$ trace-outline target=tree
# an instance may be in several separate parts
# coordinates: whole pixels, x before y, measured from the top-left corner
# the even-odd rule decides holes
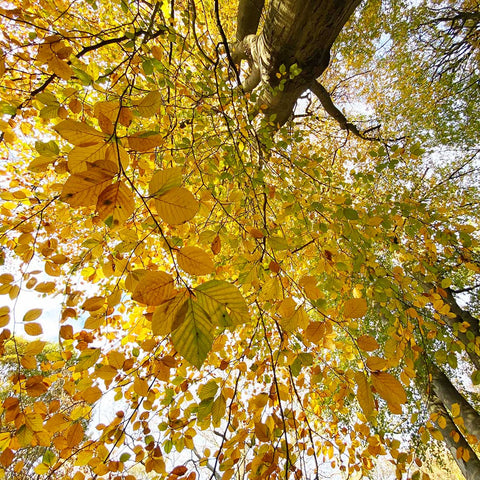
[[[19,303],[25,290],[44,296],[19,321],[14,306],[1,308],[1,339],[42,335],[42,302],[59,302],[60,359],[46,356],[43,371],[56,374],[28,383],[29,354],[19,355],[17,389],[3,402],[3,417],[10,429],[0,445],[18,465],[24,448],[54,441],[55,453],[33,467],[39,478],[110,478],[132,480],[142,472],[154,478],[319,478],[324,474],[368,476],[380,456],[394,464],[397,478],[429,478],[420,461],[433,438],[450,451],[467,479],[478,475],[477,423],[478,399],[467,383],[480,384],[478,314],[478,140],[471,129],[459,136],[460,110],[475,123],[475,86],[478,23],[474,3],[418,5],[407,8],[400,2],[323,1],[319,2],[239,0],[238,8],[213,1],[179,0],[170,2],[10,3],[0,8],[3,28],[0,99],[3,161],[0,243],[7,272],[0,275],[0,293]],[[440,63],[446,68],[424,89],[425,57],[400,54],[403,45],[417,51],[426,31],[434,53],[433,72]],[[115,415],[99,420],[87,437],[81,421],[102,398],[113,399]],[[451,21],[465,56],[445,55],[443,23]],[[78,412],[64,415],[37,395],[38,391],[78,402]],[[384,112],[390,101],[418,99],[418,107]],[[442,127],[419,125],[419,118],[436,113]],[[415,75],[407,79],[398,72],[407,61]],[[460,60],[467,75],[447,65]],[[431,94],[443,97],[439,108],[431,104]],[[437,147],[445,143],[456,148],[446,154]],[[462,85],[444,95],[451,82]]]

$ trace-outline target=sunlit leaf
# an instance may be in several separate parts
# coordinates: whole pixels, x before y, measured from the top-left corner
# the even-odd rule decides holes
[[[213,333],[213,325],[208,314],[197,301],[190,299],[186,300],[187,308],[184,321],[171,335],[172,342],[178,352],[181,356],[200,369],[211,349],[214,340]]]
[[[158,214],[162,220],[171,225],[181,224],[193,218],[198,211],[199,205],[192,193],[184,187],[174,187],[161,196],[155,198],[155,203]]]
[[[178,265],[184,271],[192,275],[205,275],[213,272],[215,267],[213,261],[207,253],[198,247],[188,246],[181,249],[176,252]]]

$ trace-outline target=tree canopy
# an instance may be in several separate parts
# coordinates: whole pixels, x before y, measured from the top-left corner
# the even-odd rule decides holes
[[[429,479],[448,451],[451,476],[480,479],[480,421],[479,235],[479,186],[480,8],[478,1],[239,0],[233,3],[216,0],[118,1],[9,0],[0,5],[0,153],[0,248],[2,305],[0,309],[0,477],[51,479],[266,479],[373,478],[382,461],[391,479]],[[43,332],[57,324],[55,340]]]

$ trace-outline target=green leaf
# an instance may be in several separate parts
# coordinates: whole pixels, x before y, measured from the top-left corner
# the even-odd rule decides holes
[[[199,302],[189,299],[186,301],[187,309],[182,325],[171,334],[171,338],[174,346],[180,355],[199,369],[200,369],[208,354],[214,341],[213,328],[210,315],[203,309]]]
[[[218,389],[218,385],[214,380],[210,380],[207,384],[201,385],[198,392],[200,399],[203,400],[214,397]]]
[[[358,212],[355,210],[351,208],[344,208],[343,211],[344,216],[349,220],[357,220],[359,217]]]
[[[211,280],[202,284],[195,289],[198,302],[211,318],[212,323],[223,327],[239,325],[248,321],[249,317],[248,307],[243,297],[237,287],[227,282],[220,280]]]
[[[96,364],[97,361],[100,355],[100,349],[86,348],[88,349],[83,350],[79,358],[77,365],[75,367],[75,372],[78,372],[86,370]]]

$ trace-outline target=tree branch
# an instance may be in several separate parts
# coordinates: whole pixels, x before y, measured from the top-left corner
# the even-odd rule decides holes
[[[317,97],[320,101],[325,111],[338,122],[341,128],[350,132],[359,138],[371,141],[380,141],[380,139],[376,137],[369,137],[365,135],[365,133],[360,132],[354,124],[348,122],[345,116],[333,102],[329,93],[317,80],[311,83],[310,89]],[[369,128],[368,132],[374,129],[379,127]]]
[[[237,42],[242,41],[247,35],[256,34],[263,9],[265,0],[239,0],[237,15],[237,30],[236,34]]]

